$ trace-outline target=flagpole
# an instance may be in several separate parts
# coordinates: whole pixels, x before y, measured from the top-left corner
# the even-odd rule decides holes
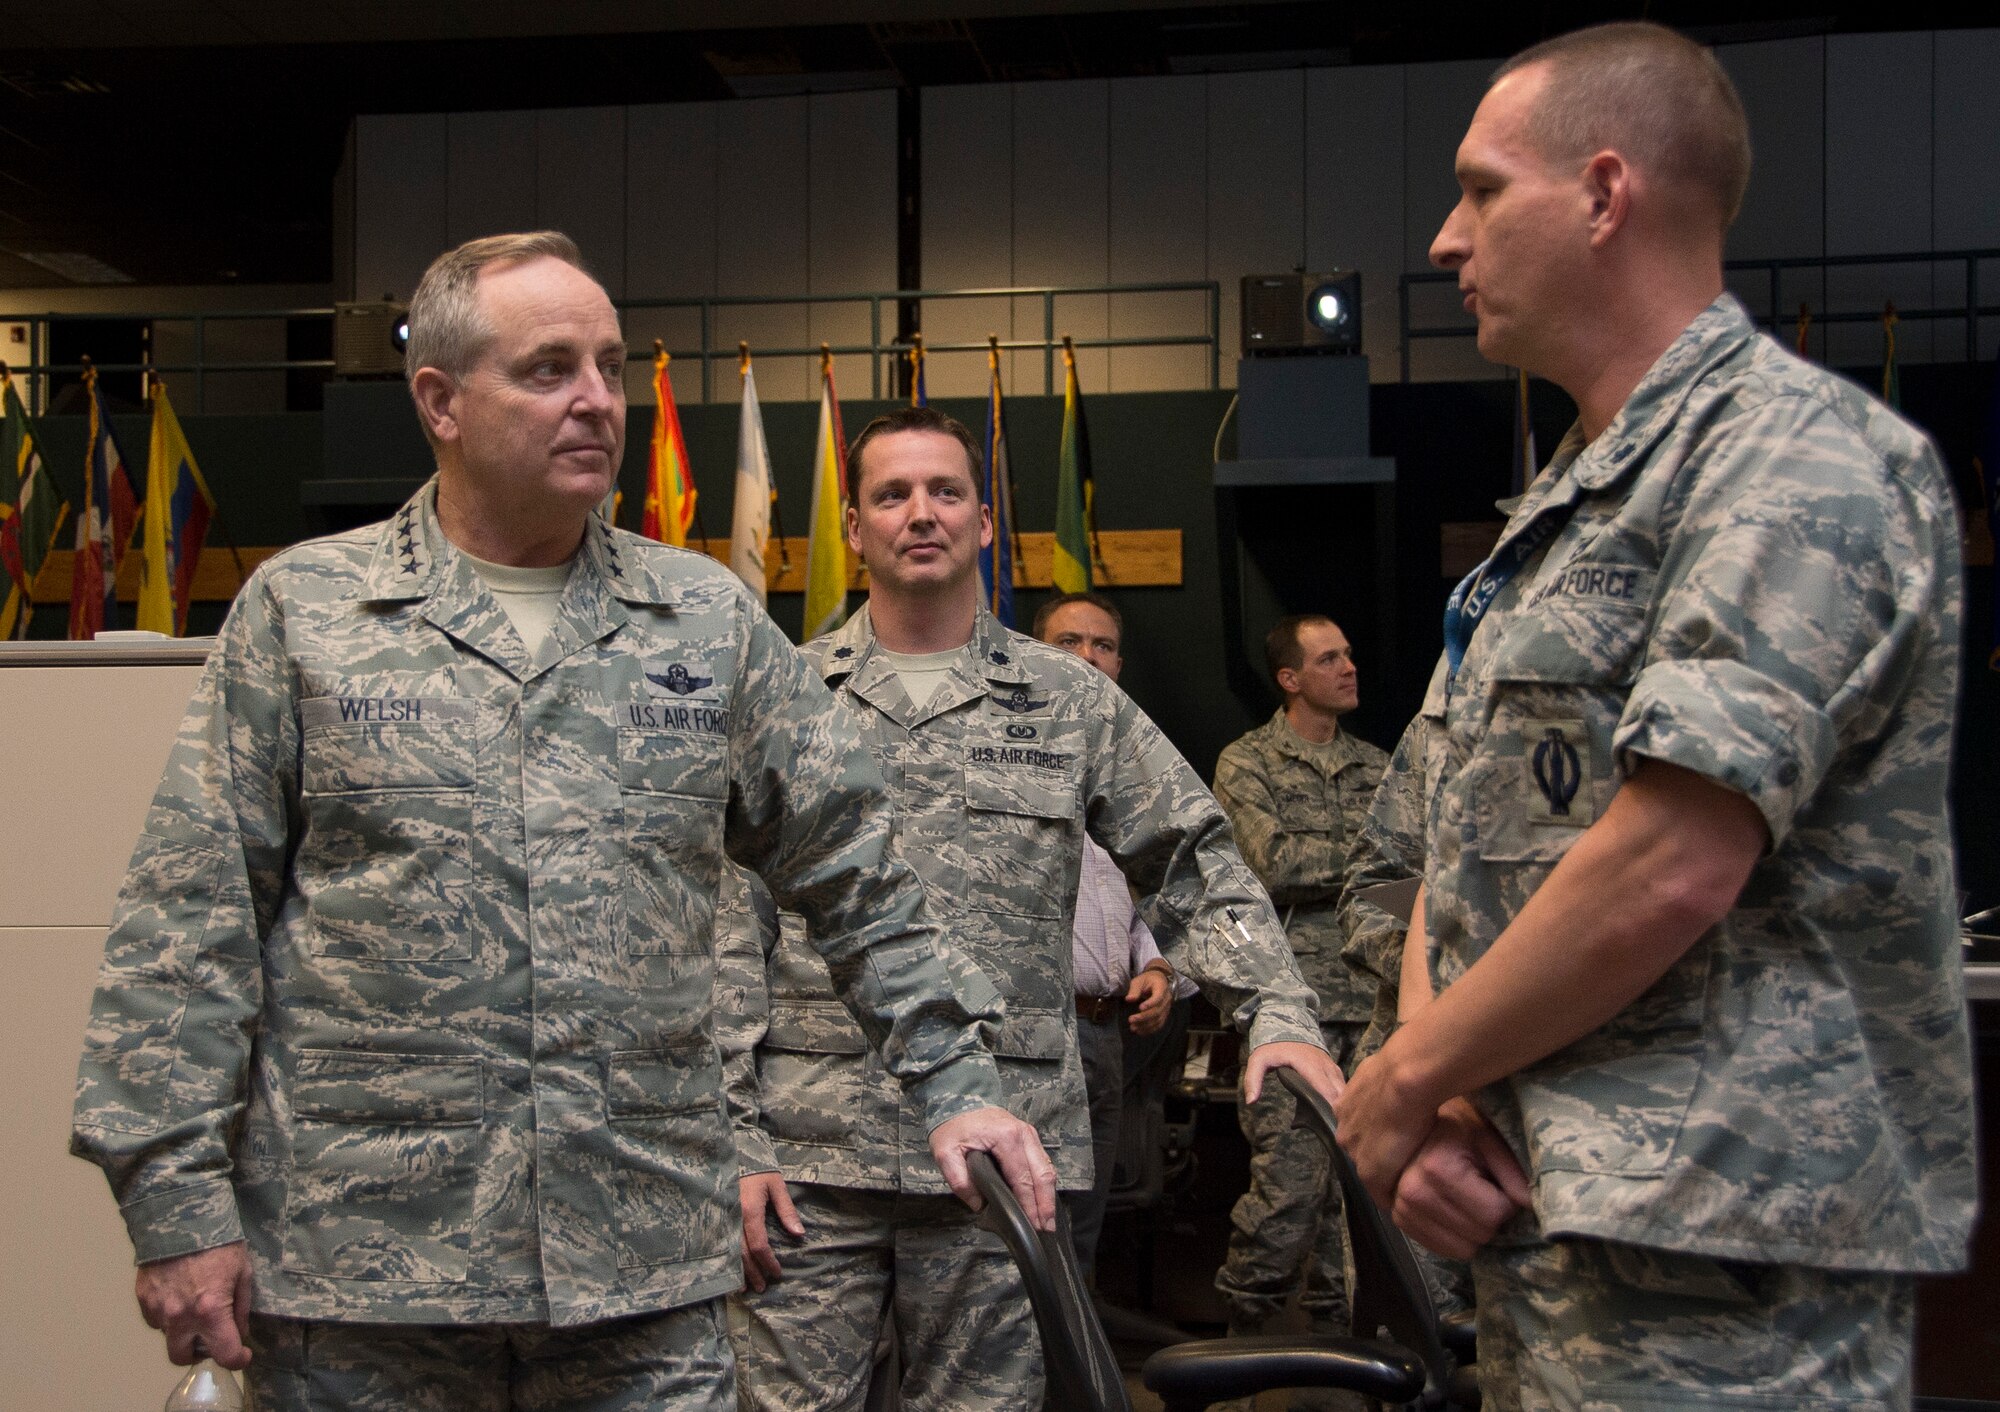
[[[772,534],[779,546],[781,575],[790,574],[791,566],[782,521],[778,491],[773,473],[770,486],[770,511]],[[747,341],[739,340],[739,378],[747,378],[752,365],[751,355]]]
[[[1085,528],[1090,541],[1092,558],[1096,567],[1108,571],[1109,567],[1102,555],[1093,505],[1085,504],[1084,509]],[[1064,334],[1062,340],[1066,374],[1075,381],[1075,360],[1072,335]],[[1078,415],[1081,420],[1081,392],[1079,384],[1077,392]],[[1079,484],[1079,496],[1083,489]]]
[[[1007,478],[1005,489],[1007,499],[1006,512],[1008,518],[1010,558],[1018,580],[1022,575],[1024,562],[1021,545],[1020,522],[1016,509],[1011,473]],[[989,332],[989,371],[996,380],[999,375],[999,341],[996,333]]]

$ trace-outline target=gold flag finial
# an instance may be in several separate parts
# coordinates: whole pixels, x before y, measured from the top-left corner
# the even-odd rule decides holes
[[[748,341],[739,341],[739,376],[747,376],[751,367],[751,356]]]
[[[832,363],[832,355],[830,347],[830,343],[823,341],[820,346],[822,373],[823,377],[830,374]]]

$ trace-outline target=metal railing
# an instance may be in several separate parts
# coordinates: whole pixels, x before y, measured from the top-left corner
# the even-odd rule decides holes
[[[697,346],[666,349],[673,358],[700,362],[702,402],[713,401],[715,364],[737,360],[735,340],[718,347],[718,311],[731,308],[862,305],[868,310],[869,341],[827,344],[833,355],[867,355],[871,361],[871,396],[879,401],[911,344],[884,335],[884,305],[893,324],[900,302],[1031,298],[1040,301],[1041,337],[998,339],[1000,351],[1041,352],[1045,395],[1057,391],[1056,352],[1063,346],[1055,310],[1058,299],[1155,294],[1201,294],[1204,306],[1200,332],[1132,337],[1072,338],[1075,349],[1198,347],[1207,349],[1207,387],[1220,386],[1220,286],[1215,280],[1070,286],[1032,286],[795,295],[690,297],[614,300],[622,316],[651,311],[695,310],[699,323]],[[332,320],[332,308],[297,308],[274,310],[0,314],[0,322],[30,325],[33,361],[8,364],[11,372],[25,377],[31,414],[43,411],[45,376],[82,373],[83,364],[46,362],[52,330],[63,322],[119,322],[192,325],[192,356],[144,363],[93,361],[100,373],[153,372],[169,378],[192,374],[193,397],[181,410],[204,412],[208,375],[333,370],[332,358],[209,361],[209,327],[217,322]],[[818,341],[806,346],[751,346],[758,358],[817,357],[823,349]],[[926,355],[988,351],[990,342],[938,342],[925,338]],[[635,362],[651,357],[650,343],[630,350]]]
[[[1980,303],[1979,265],[1983,261],[2000,260],[2000,247],[1972,250],[1899,253],[1895,254],[1731,260],[1725,263],[1725,273],[1763,273],[1766,281],[1766,308],[1752,314],[1757,323],[1782,336],[1797,314],[1782,307],[1782,280],[1787,271],[1902,265],[1963,264],[1963,302],[1931,307],[1895,308],[1898,321],[1963,320],[1965,327],[1965,361],[1979,361],[1979,320],[2000,316],[2000,306]],[[1474,337],[1475,323],[1415,326],[1411,321],[1411,291],[1416,286],[1456,283],[1456,273],[1440,271],[1403,273],[1399,281],[1401,381],[1410,382],[1413,340]],[[1877,323],[1884,313],[1877,309],[1810,311],[1814,324]]]

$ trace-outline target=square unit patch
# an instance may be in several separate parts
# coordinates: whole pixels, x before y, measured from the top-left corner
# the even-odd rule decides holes
[[[1594,795],[1591,785],[1590,737],[1585,724],[1581,719],[1537,719],[1523,723],[1523,768],[1529,823],[1582,829],[1594,822]]]

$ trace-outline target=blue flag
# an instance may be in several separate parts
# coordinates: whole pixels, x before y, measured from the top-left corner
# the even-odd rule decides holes
[[[981,550],[980,569],[988,609],[999,622],[1008,627],[1014,627],[1014,534],[1013,501],[1004,430],[1004,414],[997,351],[989,354],[990,380],[985,445],[984,496],[993,517],[993,542]]]

